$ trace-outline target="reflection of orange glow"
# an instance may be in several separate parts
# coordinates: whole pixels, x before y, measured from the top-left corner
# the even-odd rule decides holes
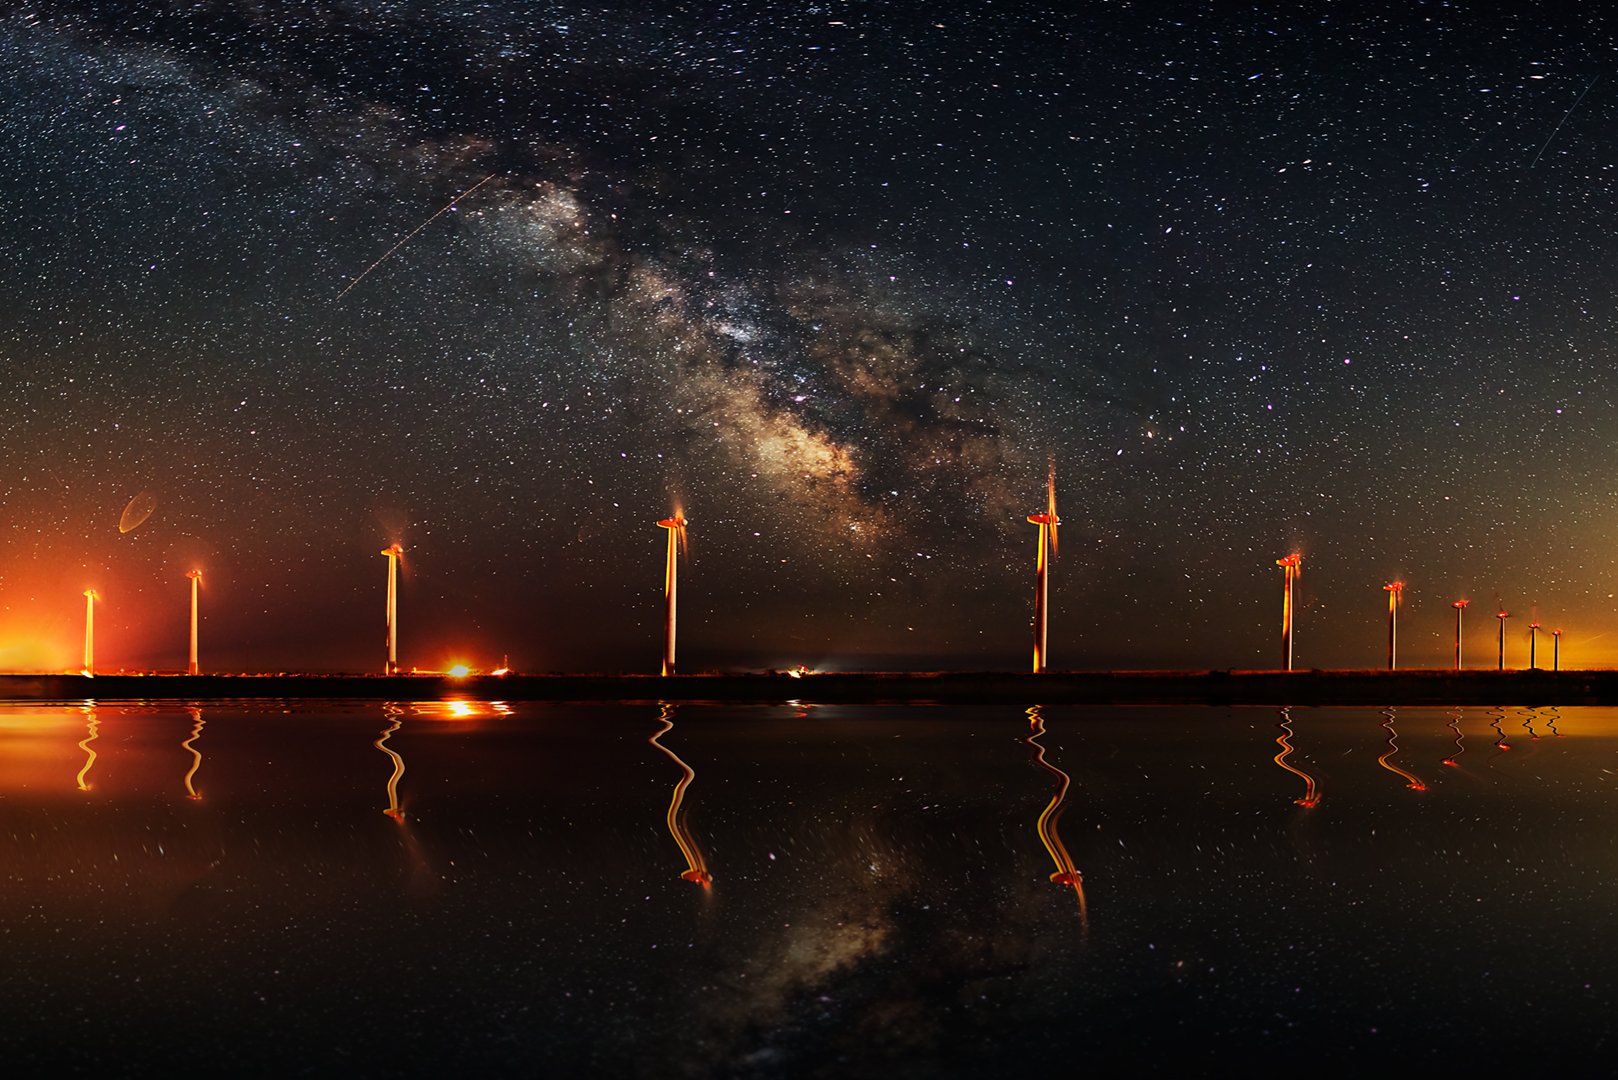
[[[398,802],[398,782],[406,770],[402,757],[386,745],[388,740],[403,724],[396,714],[391,714],[391,724],[381,734],[378,740],[373,742],[373,746],[387,754],[392,760],[394,768],[387,785],[389,805],[383,812],[396,821],[403,822],[405,816]]]
[[[1384,710],[1385,721],[1382,725],[1388,732],[1387,751],[1378,758],[1378,764],[1405,779],[1409,788],[1418,791],[1426,790],[1426,784],[1413,774],[1391,762],[1391,758],[1397,751],[1396,734],[1392,726],[1396,711],[1391,708]]]
[[[1303,779],[1306,785],[1304,797],[1295,800],[1296,804],[1309,808],[1317,806],[1320,800],[1320,795],[1316,781],[1307,773],[1287,763],[1286,759],[1294,750],[1289,740],[1292,734],[1290,710],[1284,707],[1279,710],[1282,719],[1277,726],[1281,728],[1283,733],[1275,741],[1282,749],[1273,759],[1277,765]]]
[[[88,714],[88,731],[87,738],[78,743],[79,748],[85,751],[87,755],[85,763],[77,775],[76,780],[78,788],[82,791],[90,791],[90,786],[87,777],[98,755],[89,745],[99,737],[97,714],[91,709]]]
[[[672,717],[676,708],[672,704],[663,703],[658,720],[662,727],[647,740],[681,769],[682,777],[675,787],[666,817],[667,826],[687,862],[687,869],[679,876],[684,880],[699,884],[706,888],[711,885],[712,879],[702,855],[684,822],[682,803],[687,789],[695,776],[694,770],[678,756],[660,742],[660,737],[673,729]]]
[[[444,720],[469,720],[508,716],[513,712],[507,702],[490,702],[459,698],[450,698],[439,701],[427,701],[412,703],[409,708],[409,715],[425,719]]]
[[[1035,705],[1025,710],[1030,722],[1030,733],[1024,740],[1033,750],[1033,764],[1057,778],[1059,786],[1037,820],[1036,827],[1042,843],[1057,868],[1050,876],[1052,883],[1073,888],[1078,902],[1082,929],[1088,933],[1087,902],[1081,875],[1072,860],[1059,835],[1059,821],[1066,808],[1065,801],[1071,781],[1069,775],[1046,761],[1044,746],[1037,741],[1045,732],[1040,705]]]
[[[202,762],[202,755],[195,749],[194,744],[201,734],[204,726],[204,721],[201,709],[192,707],[189,711],[195,723],[189,737],[180,745],[192,754],[194,759],[189,771],[185,774],[184,783],[189,799],[200,800],[201,796],[193,787],[193,779]]]

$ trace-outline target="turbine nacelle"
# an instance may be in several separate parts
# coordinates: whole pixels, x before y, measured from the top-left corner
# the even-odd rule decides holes
[[[395,543],[388,548],[381,551],[380,554],[385,557],[396,558],[402,556],[403,550],[402,545]]]

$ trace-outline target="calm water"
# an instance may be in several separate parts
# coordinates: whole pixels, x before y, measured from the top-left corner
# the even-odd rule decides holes
[[[219,706],[0,707],[0,1061],[278,1074],[342,1066],[367,1073],[533,1069],[644,1075],[929,1075],[1129,1063],[1144,1071],[1221,1063],[1274,1074],[1483,1063],[1604,1062],[1613,1051],[1618,980],[1618,710],[1046,708],[1041,716],[1004,708],[315,703]]]

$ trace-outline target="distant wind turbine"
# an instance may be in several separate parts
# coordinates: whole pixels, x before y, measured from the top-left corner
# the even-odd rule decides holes
[[[1283,568],[1285,576],[1283,606],[1282,639],[1283,667],[1286,671],[1293,671],[1293,635],[1294,585],[1301,572],[1301,554],[1294,553],[1284,558],[1276,560],[1276,564]]]
[[[398,675],[397,648],[397,583],[398,563],[403,550],[400,544],[394,543],[379,553],[389,559],[386,610],[387,658],[385,668],[385,675]]]
[[[665,573],[665,630],[664,649],[661,673],[664,677],[674,675],[676,670],[676,629],[677,575],[678,555],[687,548],[687,521],[678,505],[672,517],[658,521],[658,526],[668,530]]]
[[[87,676],[94,676],[94,606],[99,597],[98,593],[93,589],[87,589],[83,594],[86,598],[85,636],[84,646],[83,669],[82,673]]]
[[[1397,612],[1405,587],[1405,583],[1401,581],[1396,581],[1383,586],[1389,595],[1388,650],[1388,671],[1396,670]]]
[[[1034,645],[1032,671],[1037,674],[1045,671],[1047,662],[1048,620],[1048,584],[1049,564],[1057,549],[1057,532],[1060,521],[1057,513],[1055,495],[1055,470],[1053,462],[1048,475],[1046,509],[1043,513],[1027,516],[1027,522],[1039,525],[1034,624]]]
[[[1463,612],[1470,601],[1463,599],[1452,602],[1456,613],[1455,650],[1455,670],[1459,671],[1462,667],[1462,624]]]
[[[200,570],[194,569],[186,573],[191,582],[190,595],[190,622],[188,674],[194,676],[199,674],[198,638],[198,623],[199,589],[202,574]]]

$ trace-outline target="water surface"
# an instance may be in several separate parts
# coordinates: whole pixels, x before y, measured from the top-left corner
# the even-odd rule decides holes
[[[0,707],[0,1054],[20,1064],[232,1070],[275,1075],[340,1067],[411,1074],[543,1066],[622,1075],[929,1075],[1129,1063],[1144,1071],[1219,1064],[1275,1072],[1600,1060],[1613,1049],[1618,937],[1609,931],[1618,866],[1618,711],[1605,709],[945,708],[442,702]]]

